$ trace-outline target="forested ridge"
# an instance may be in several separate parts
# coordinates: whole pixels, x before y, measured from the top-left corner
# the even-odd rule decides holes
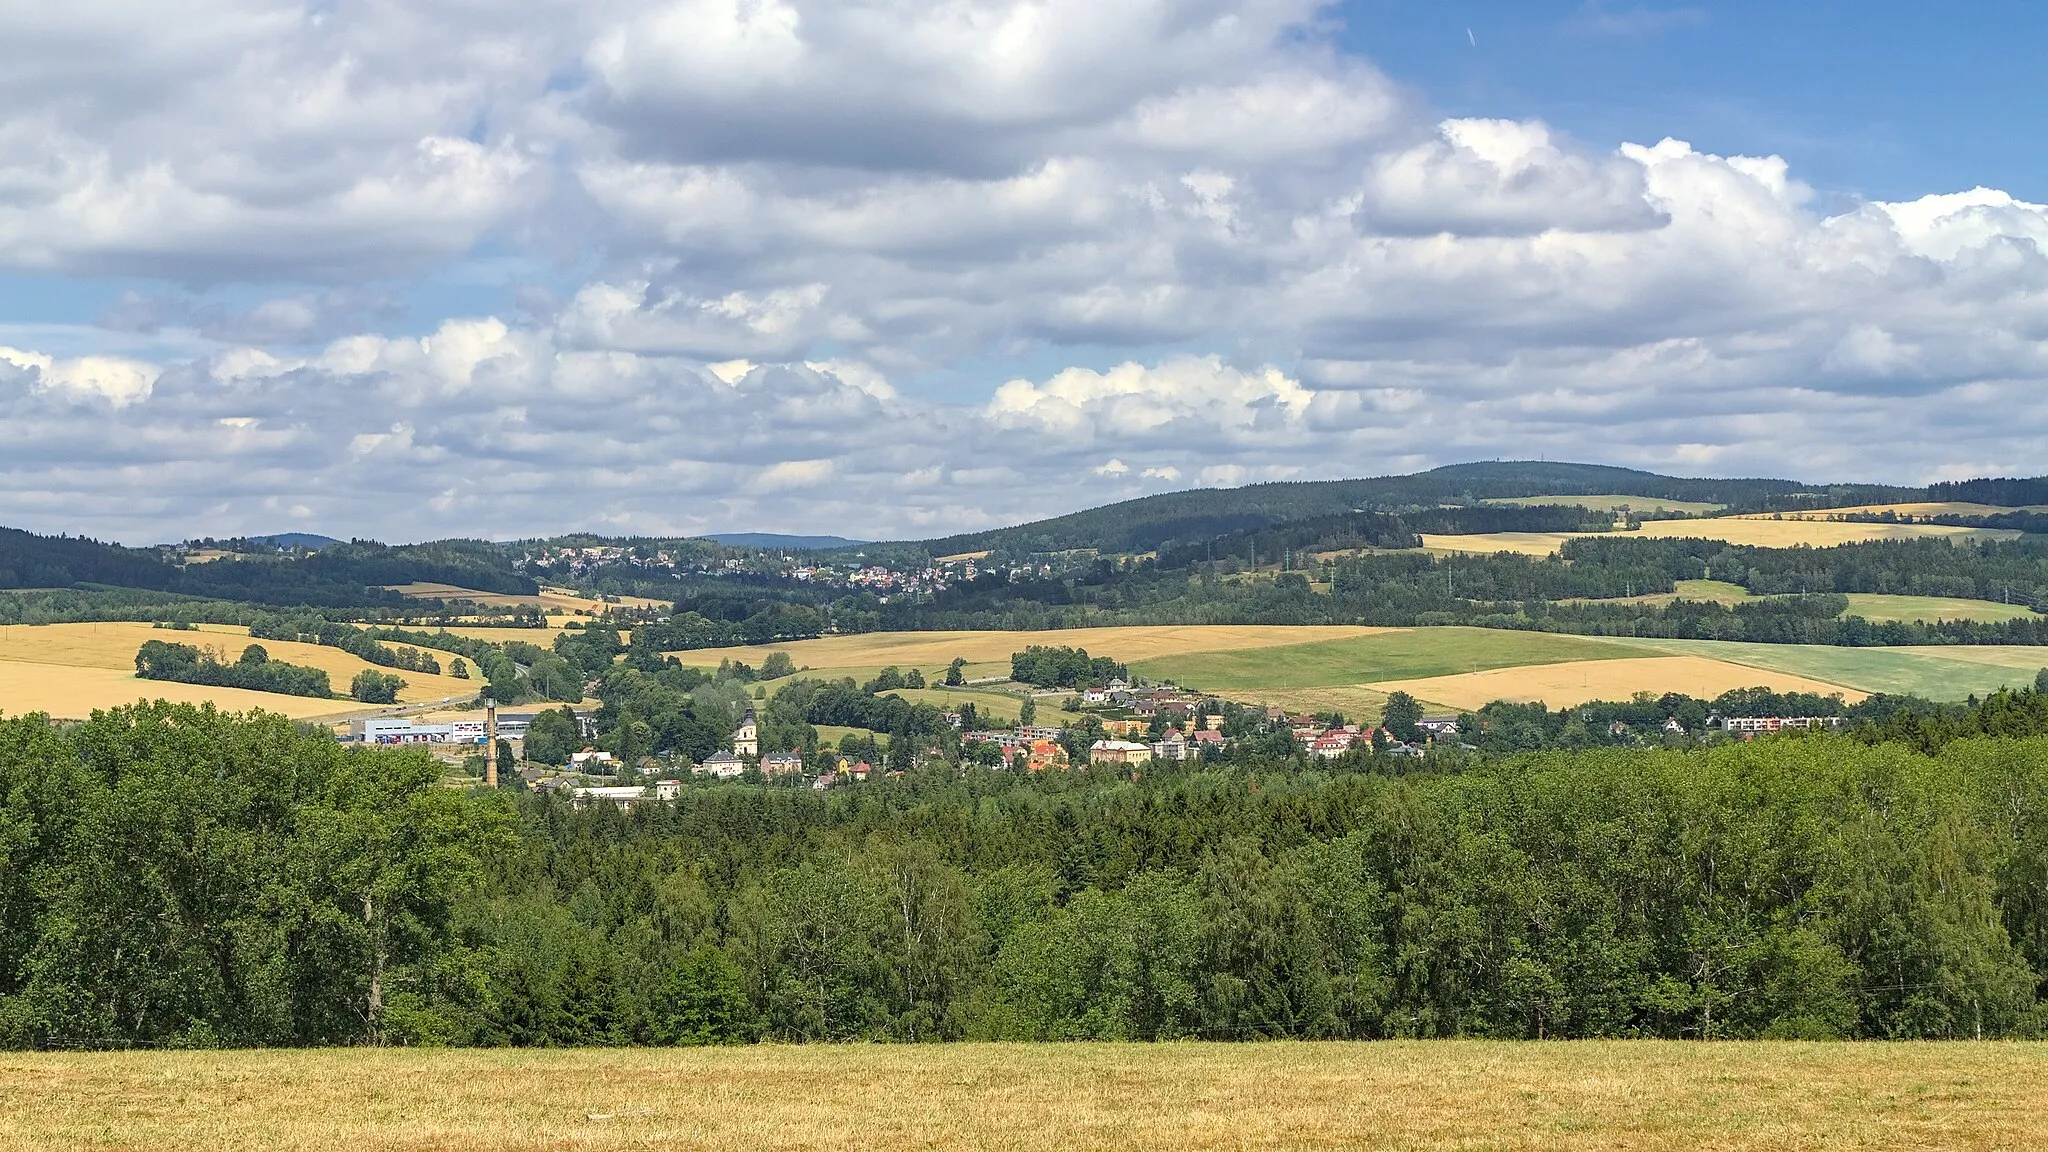
[[[1386,772],[1244,766],[1044,775],[914,768],[901,778],[823,792],[743,783],[690,784],[676,802],[578,809],[550,796],[446,789],[423,753],[344,746],[275,717],[234,718],[182,705],[124,709],[60,729],[36,717],[0,719],[0,1040],[12,1046],[423,1043],[552,1045],[842,1039],[1493,1036],[2033,1037],[2048,1027],[2048,706],[2024,691],[1909,733],[1773,738],[1694,751],[1557,752]]]

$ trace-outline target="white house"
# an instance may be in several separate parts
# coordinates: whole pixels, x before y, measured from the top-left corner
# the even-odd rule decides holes
[[[721,751],[710,756],[697,767],[698,774],[711,776],[720,779],[732,779],[742,774],[746,768],[746,761],[731,752]]]

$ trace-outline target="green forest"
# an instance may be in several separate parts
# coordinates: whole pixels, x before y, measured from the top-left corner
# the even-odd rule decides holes
[[[557,1045],[833,1040],[1350,1037],[2033,1037],[2048,1029],[2048,701],[2024,691],[1968,712],[1901,720],[1898,731],[1769,738],[1693,751],[1595,750],[1468,758],[1449,766],[1295,768],[1280,763],[1045,774],[912,767],[903,777],[823,792],[745,783],[690,783],[675,802],[579,808],[553,796],[442,787],[435,762],[415,751],[346,746],[282,719],[163,704],[118,710],[63,728],[33,716],[0,719],[0,1043],[18,1047],[362,1044]]]

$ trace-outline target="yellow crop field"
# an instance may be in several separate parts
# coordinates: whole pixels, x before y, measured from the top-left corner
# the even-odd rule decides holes
[[[143,643],[152,639],[218,649],[230,661],[250,642],[245,627],[203,624],[197,631],[155,629],[151,624],[123,622],[0,626],[0,709],[12,713],[41,711],[77,719],[98,708],[130,703],[145,697],[190,702],[212,700],[222,707],[239,710],[257,706],[299,718],[335,715],[362,709],[346,699],[328,701],[235,689],[140,680],[134,677],[134,655]],[[356,673],[376,667],[340,649],[305,643],[261,640],[273,659],[326,670],[334,689],[343,693]],[[480,682],[400,670],[393,670],[408,683],[400,695],[400,703],[424,702],[474,694]],[[451,657],[443,652],[438,657],[445,667]]]
[[[1568,1042],[1390,1041],[1342,1043],[758,1046],[726,1049],[346,1050],[0,1055],[0,1150],[64,1148],[575,1149],[829,1150],[1036,1149],[1222,1150],[1375,1148],[1416,1152],[1625,1148],[1653,1152],[1723,1149],[2027,1149],[2048,1146],[2040,1118],[2048,1114],[2048,1047],[2037,1043]]]
[[[1006,674],[1010,655],[1031,645],[1079,647],[1126,662],[1194,652],[1246,650],[1379,634],[1393,629],[1353,626],[1190,625],[1186,626],[1129,626],[1042,631],[891,632],[838,636],[779,644],[696,650],[674,653],[683,663],[711,667],[728,658],[758,666],[768,653],[785,650],[798,665],[820,670],[899,668],[943,669],[956,657],[978,664],[997,666]]]
[[[61,719],[84,719],[94,710],[160,699],[176,703],[211,703],[224,711],[264,710],[297,719],[328,719],[366,710],[364,706],[345,700],[324,700],[237,689],[142,680],[133,676],[132,661],[128,670],[72,667],[0,659],[0,714],[13,715],[42,712]]]
[[[1461,709],[1476,709],[1494,700],[1542,701],[1554,709],[1595,700],[1628,700],[1635,692],[1676,692],[1708,699],[1734,689],[1762,686],[1781,692],[1797,691],[1841,695],[1852,702],[1863,699],[1867,693],[1792,674],[1765,670],[1703,657],[1667,656],[1583,661],[1495,669],[1436,677],[1375,683],[1369,687],[1381,692],[1404,691],[1420,700]]]
[[[1560,532],[1504,532],[1497,533],[1457,535],[1422,534],[1424,550],[1435,553],[1465,553],[1487,555],[1506,552],[1539,557],[1556,553],[1564,543],[1583,534]]]
[[[1765,519],[1742,517],[1721,517],[1700,519],[1646,521],[1638,530],[1610,535],[1645,538],[1699,538],[1749,546],[1779,548],[1802,546],[1826,547],[1883,540],[1939,538],[1958,543],[2017,538],[2022,533],[2005,529],[1977,529],[1928,524],[1859,523],[1795,518]],[[1461,535],[1423,534],[1424,547],[1428,551],[1481,554],[1508,552],[1539,556],[1556,553],[1566,541],[1582,536],[1611,534],[1511,532]]]
[[[1743,514],[1742,518],[1768,518],[1773,517],[1824,520],[1859,514],[1881,515],[1889,512],[1901,518],[1922,519],[1943,515],[1970,517],[1990,516],[2019,511],[2036,512],[2048,511],[2048,505],[2005,507],[1965,502],[1920,502],[1855,506],[1779,513]]]

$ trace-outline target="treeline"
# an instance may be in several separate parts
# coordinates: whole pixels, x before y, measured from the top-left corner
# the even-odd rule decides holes
[[[248,644],[236,661],[228,663],[212,652],[190,645],[151,640],[141,645],[135,659],[137,676],[144,679],[213,686],[230,687],[304,697],[326,698],[332,695],[328,674],[324,670],[271,660],[262,645]]]
[[[283,607],[396,610],[413,606],[403,596],[382,586],[422,582],[451,584],[489,592],[532,594],[538,590],[532,578],[514,570],[504,548],[482,541],[444,541],[396,547],[365,541],[281,554],[269,549],[180,566],[166,550],[129,548],[79,537],[46,536],[0,527],[0,589],[50,589],[103,586]]]
[[[836,1040],[1345,1037],[2030,1038],[2048,1029],[2048,740],[1959,736],[1926,753],[1905,742],[1823,736],[1674,751],[1563,751],[1412,773],[1154,767],[1142,775],[910,770],[900,779],[826,792],[746,784],[691,784],[676,802],[576,809],[558,798],[444,790],[419,753],[341,747],[273,718],[238,721],[187,706],[123,709],[62,730],[33,718],[0,720],[0,817],[9,883],[0,898],[0,1040],[12,1046],[424,1043],[541,1045]]]

